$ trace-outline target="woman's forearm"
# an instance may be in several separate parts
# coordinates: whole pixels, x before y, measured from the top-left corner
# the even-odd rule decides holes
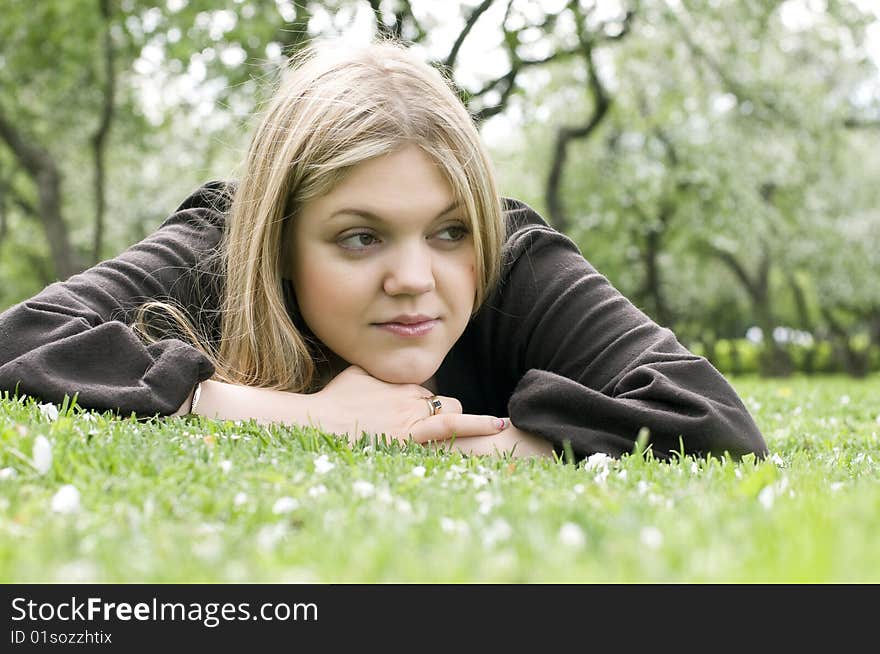
[[[226,383],[214,380],[202,382],[197,406],[192,413],[210,418],[230,420],[254,420],[262,424],[276,423],[315,428],[327,433],[346,435],[354,443],[363,434],[383,434],[399,440],[412,439],[420,443],[445,440],[457,434],[462,437],[479,437],[498,434],[505,426],[505,422],[494,416],[462,414],[460,402],[456,398],[443,396],[441,402],[444,410],[433,416],[425,400],[431,391],[412,384],[395,384],[378,380],[356,366],[351,366],[338,375],[320,391],[312,394],[302,394]],[[174,415],[185,415],[191,412],[192,394]]]
[[[252,419],[262,424],[280,423],[304,426],[313,425],[315,416],[311,416],[312,402],[309,395],[231,384],[214,380],[202,381],[200,395],[195,414],[215,419],[236,420],[245,420]],[[194,393],[191,393],[174,416],[189,415]]]

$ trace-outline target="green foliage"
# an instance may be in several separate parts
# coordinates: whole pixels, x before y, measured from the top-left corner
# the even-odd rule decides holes
[[[766,461],[691,458],[661,463],[643,449],[615,461],[596,457],[574,465],[548,460],[508,459],[432,452],[418,445],[362,441],[354,448],[314,430],[182,418],[141,421],[84,411],[71,402],[56,415],[31,400],[0,399],[0,578],[5,582],[429,582],[708,582],[880,582],[878,506],[880,502],[879,376],[857,383],[837,377],[788,379],[781,383],[733,377],[734,384],[765,435],[772,454]],[[34,444],[44,438],[51,451],[51,465],[33,466]]]
[[[695,354],[706,357],[721,373],[735,375],[752,375],[761,373],[761,357],[765,347],[762,343],[756,343],[747,339],[719,339],[709,346],[701,342],[689,343],[689,349]],[[839,352],[835,351],[835,344],[826,340],[817,340],[807,343],[786,343],[780,346],[791,358],[795,372],[806,374],[835,374],[848,372]],[[871,344],[866,335],[860,334],[849,339],[849,347],[856,356],[864,358],[868,372],[880,372],[880,347]]]

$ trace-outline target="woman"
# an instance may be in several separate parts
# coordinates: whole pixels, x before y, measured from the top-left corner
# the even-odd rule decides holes
[[[77,392],[79,406],[147,416],[191,414],[312,426],[356,440],[364,433],[448,445],[469,453],[512,452],[514,456],[562,453],[568,446],[579,457],[630,452],[644,427],[655,455],[765,453],[765,441],[734,390],[707,361],[688,352],[673,336],[639,311],[590,266],[570,239],[552,229],[529,206],[498,197],[492,166],[469,115],[441,74],[400,45],[387,43],[346,51],[337,47],[307,52],[282,82],[254,134],[238,185],[212,182],[195,191],[155,233],[119,256],[47,289],[0,314],[0,387],[55,401]]]

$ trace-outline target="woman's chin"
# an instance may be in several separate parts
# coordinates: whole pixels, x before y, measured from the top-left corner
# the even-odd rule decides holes
[[[369,374],[378,379],[388,383],[399,384],[411,384],[422,385],[433,377],[439,367],[439,364],[432,366],[420,366],[404,369],[397,367],[388,367],[364,368]]]

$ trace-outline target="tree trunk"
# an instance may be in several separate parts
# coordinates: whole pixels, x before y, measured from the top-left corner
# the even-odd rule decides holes
[[[105,183],[106,179],[105,161],[106,143],[112,123],[114,112],[115,77],[114,66],[114,51],[111,32],[111,9],[109,0],[99,0],[100,11],[105,23],[105,30],[103,47],[105,80],[103,92],[103,102],[100,122],[92,138],[94,165],[94,186],[95,218],[91,258],[93,264],[101,261],[104,235],[104,222],[106,203]]]
[[[773,334],[776,324],[771,302],[769,280],[771,264],[770,258],[765,248],[762,249],[758,270],[753,277],[749,275],[744,266],[731,252],[718,249],[710,244],[709,249],[731,270],[742,285],[753,304],[756,323],[763,333],[763,346],[760,358],[760,372],[762,376],[771,377],[789,376],[795,368],[788,352],[775,341]]]
[[[65,279],[81,269],[71,245],[67,228],[61,213],[61,176],[56,164],[47,150],[26,140],[19,130],[8,121],[0,110],[0,137],[9,147],[14,155],[36,186],[38,195],[37,214],[41,222],[49,244],[57,278]]]

